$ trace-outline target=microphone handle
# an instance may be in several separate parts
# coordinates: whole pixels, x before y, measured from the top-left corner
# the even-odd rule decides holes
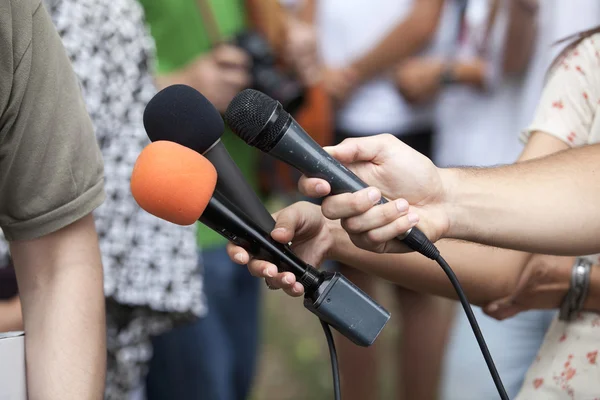
[[[330,155],[317,143],[316,143],[291,116],[289,122],[282,130],[283,134],[274,147],[270,150],[269,154],[297,169],[305,175],[309,177],[319,178],[328,181],[331,187],[331,194],[355,192],[369,186],[351,171]],[[439,252],[423,232],[415,226],[403,235],[396,238],[412,249],[434,260],[439,256]],[[379,204],[387,204],[388,200],[382,197]]]
[[[267,210],[255,192],[244,177],[237,165],[230,155],[220,139],[213,146],[203,154],[216,168],[218,175],[216,189],[238,208],[255,221],[260,228],[266,232],[271,232],[275,226],[275,222],[271,215]]]
[[[373,343],[390,318],[390,313],[340,274],[324,273],[305,263],[286,246],[275,241],[234,205],[229,202],[221,193],[215,192],[203,214],[200,221],[229,240],[244,248],[258,258],[269,261],[284,270],[292,272],[305,289],[304,306],[310,311],[329,324],[350,340],[361,346],[368,346]]]
[[[323,278],[323,274],[315,268],[305,263],[286,246],[277,242],[273,239],[244,213],[219,192],[215,191],[207,207],[199,220],[204,224],[235,244],[242,247],[255,257],[271,262],[281,270],[292,272],[296,277],[297,281],[303,285],[307,293],[317,290]]]

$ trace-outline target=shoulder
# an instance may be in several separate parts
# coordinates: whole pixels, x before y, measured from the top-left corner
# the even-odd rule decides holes
[[[550,72],[550,75],[560,74],[562,72],[567,72],[566,76],[573,75],[580,77],[584,77],[591,78],[600,76],[600,33],[597,33],[581,40],[577,43],[573,45],[569,45],[556,60]]]

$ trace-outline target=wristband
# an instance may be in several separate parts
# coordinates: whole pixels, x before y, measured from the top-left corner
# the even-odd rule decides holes
[[[568,291],[561,305],[559,313],[559,320],[568,321],[572,320],[577,313],[582,310],[589,289],[590,281],[590,274],[592,263],[587,259],[579,257],[576,260],[572,268],[570,286]]]
[[[441,86],[445,86],[457,83],[457,79],[454,71],[454,67],[451,63],[447,63],[444,68],[439,78]]]

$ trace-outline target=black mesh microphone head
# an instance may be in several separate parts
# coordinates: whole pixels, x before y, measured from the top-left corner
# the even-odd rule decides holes
[[[201,153],[205,152],[222,136],[224,129],[224,124],[219,112],[201,93],[191,87],[179,84],[167,87],[155,95],[146,106],[143,118],[144,126],[151,141],[165,140],[177,143]]]
[[[280,103],[263,93],[253,89],[246,89],[237,94],[230,103],[225,113],[225,120],[233,132],[248,144],[261,150],[267,152],[276,144],[281,134],[281,131],[291,117],[282,107]],[[275,119],[271,119],[277,109],[278,115]]]

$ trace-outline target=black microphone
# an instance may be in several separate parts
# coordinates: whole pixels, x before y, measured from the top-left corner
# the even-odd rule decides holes
[[[190,149],[169,141],[157,141],[147,146],[137,159],[131,178],[131,191],[137,203],[146,211],[162,219],[181,225],[192,225],[197,219],[229,240],[245,249],[251,254],[275,264],[281,270],[292,272],[305,289],[304,306],[358,345],[371,346],[389,319],[391,315],[383,308],[339,273],[322,272],[307,264],[294,254],[288,246],[277,242],[250,217],[229,201],[223,194],[216,192],[217,172],[213,165],[202,156]]]
[[[263,93],[252,89],[246,89],[235,96],[225,113],[225,120],[232,130],[245,142],[278,159],[294,167],[307,176],[319,178],[330,182],[332,194],[354,192],[369,187],[361,179],[322,149],[283,108],[279,103]],[[418,228],[414,227],[404,235],[398,238],[410,248],[434,260],[439,257],[439,252],[435,246]],[[380,204],[387,203],[386,199],[382,197]]]
[[[389,320],[391,314],[340,273],[322,272],[307,264],[291,251],[289,247],[277,242],[246,215],[219,193],[215,192],[203,214],[198,220],[259,259],[271,262],[281,270],[292,272],[305,289],[304,307],[334,328],[357,345],[368,347],[374,342]]]
[[[263,230],[270,232],[275,227],[275,222],[245,178],[223,144],[220,139],[224,131],[224,123],[219,113],[212,103],[198,91],[187,85],[177,84],[165,88],[155,95],[146,106],[143,117],[144,126],[151,141],[165,140],[177,143],[193,150],[203,155],[214,165],[218,173],[218,178],[216,190],[226,197],[241,210],[254,219]]]

